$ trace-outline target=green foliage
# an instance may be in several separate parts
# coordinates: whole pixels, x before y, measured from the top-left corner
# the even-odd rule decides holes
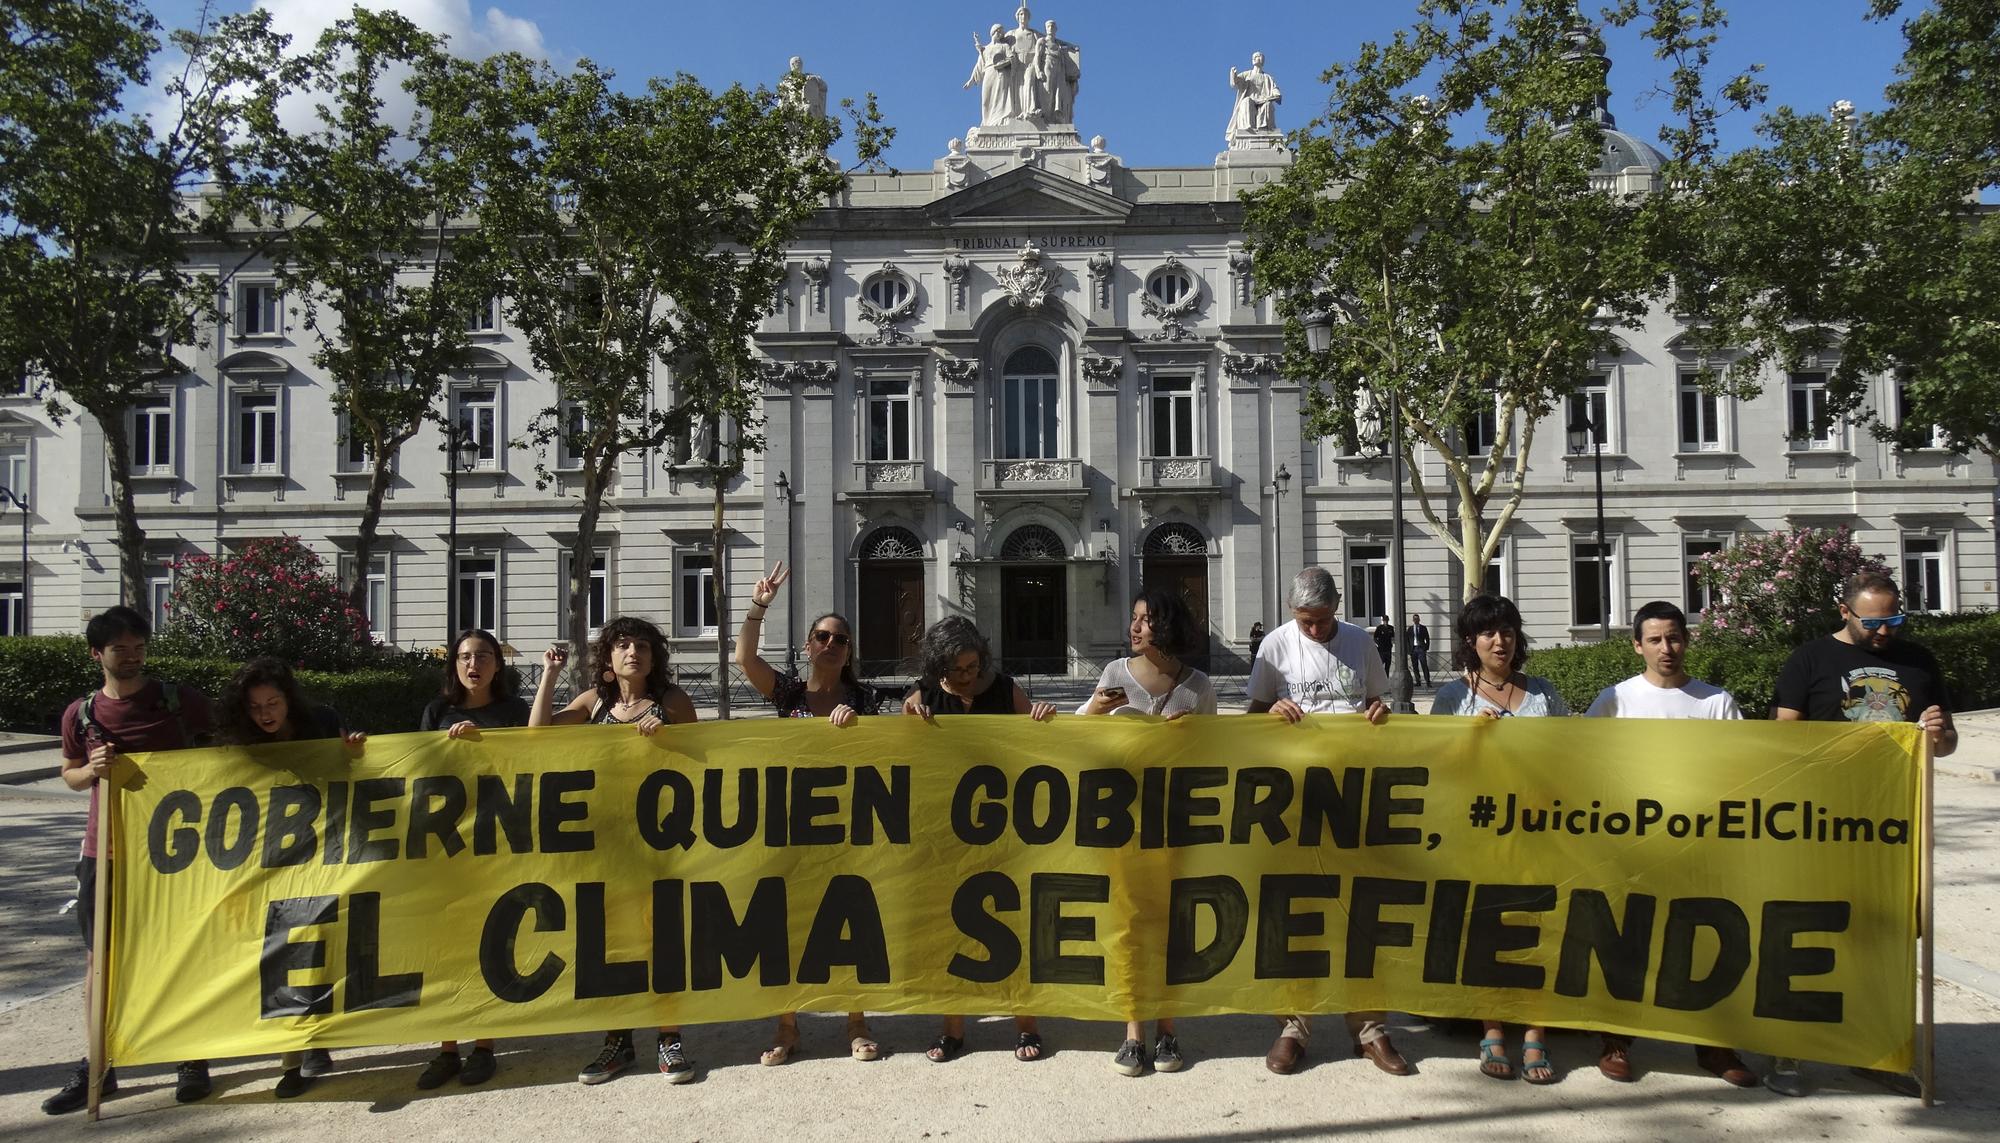
[[[102,684],[102,675],[81,635],[0,637],[0,728],[31,733],[59,733],[58,718],[70,702]],[[350,727],[374,733],[395,733],[415,730],[424,706],[437,694],[444,667],[438,659],[422,656],[397,656],[365,668],[344,672],[298,671],[298,679],[307,695],[336,708]],[[232,660],[159,653],[148,656],[148,674],[200,690],[217,700],[241,663]]]
[[[294,536],[249,541],[239,553],[219,558],[200,554],[175,560],[175,584],[169,605],[172,623],[158,638],[162,650],[236,661],[269,654],[300,667],[335,669],[355,667],[379,655],[366,620],[323,569],[321,559]]]
[[[1726,549],[1702,557],[1693,574],[1714,593],[1715,601],[1701,617],[1702,632],[1791,646],[1823,634],[1839,626],[1839,591],[1846,578],[1865,570],[1888,574],[1886,563],[1863,552],[1844,525],[1834,529],[1795,528],[1741,539]]]
[[[1628,639],[1617,637],[1606,642],[1533,649],[1523,670],[1528,674],[1548,679],[1562,695],[1573,711],[1581,715],[1602,688],[1639,673],[1643,665]]]
[[[1954,710],[1964,711],[2000,707],[2000,613],[1982,612],[1930,617],[1913,617],[1905,637],[1920,643],[1932,651],[1938,661],[1952,695]]]
[[[1536,429],[1611,345],[1613,327],[1638,323],[1668,282],[1686,215],[1678,189],[1685,169],[1706,157],[1713,111],[1702,75],[1720,13],[1711,3],[1669,0],[1621,5],[1612,20],[1645,20],[1645,34],[1674,65],[1673,108],[1689,125],[1670,136],[1677,148],[1659,191],[1630,193],[1600,185],[1606,80],[1600,46],[1569,0],[1425,0],[1416,25],[1325,73],[1334,88],[1326,112],[1296,137],[1297,155],[1281,181],[1247,197],[1247,227],[1260,285],[1275,294],[1287,325],[1286,370],[1307,380],[1307,432],[1321,436],[1355,429],[1361,406],[1393,408],[1404,428],[1403,459],[1426,524],[1460,559],[1468,592],[1475,590],[1529,486],[1527,461]],[[1489,451],[1475,456],[1465,449],[1462,426],[1489,416],[1498,427]],[[1417,442],[1427,445],[1445,470],[1447,489],[1431,490],[1413,460]],[[1326,345],[1316,348],[1308,331],[1326,330]],[[1733,98],[1749,98],[1750,90],[1732,83]]]

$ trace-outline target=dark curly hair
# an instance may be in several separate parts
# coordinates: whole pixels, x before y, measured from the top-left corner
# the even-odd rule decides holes
[[[249,692],[256,686],[272,686],[282,695],[287,707],[286,720],[290,727],[292,740],[311,738],[316,732],[312,708],[301,693],[292,668],[279,658],[264,656],[250,660],[239,669],[224,688],[217,712],[217,741],[231,745],[246,745],[274,740],[274,736],[264,731],[249,715]]]
[[[1133,606],[1145,603],[1154,645],[1167,654],[1179,659],[1196,651],[1201,634],[1191,611],[1178,593],[1150,587],[1134,597]]]
[[[485,643],[491,651],[496,661],[496,669],[491,688],[494,701],[503,701],[508,698],[518,696],[521,688],[519,672],[505,660],[502,645],[492,633],[483,629],[469,628],[463,630],[454,638],[447,653],[445,677],[440,694],[451,706],[460,706],[466,698],[468,692],[458,676],[456,661],[459,649],[465,641],[475,639]]]
[[[1461,670],[1477,670],[1480,660],[1473,643],[1480,634],[1511,628],[1516,636],[1511,668],[1518,671],[1528,658],[1528,638],[1524,630],[1522,616],[1514,602],[1503,596],[1481,594],[1466,602],[1461,609],[1454,623],[1455,646],[1453,655],[1454,665]]]
[[[963,616],[951,615],[934,622],[923,634],[919,647],[920,677],[927,681],[940,681],[963,654],[969,651],[977,652],[981,677],[990,670],[992,659],[990,644],[973,622]]]
[[[661,628],[646,620],[628,616],[620,616],[609,621],[602,628],[593,649],[591,664],[592,677],[601,700],[608,703],[618,701],[619,688],[611,668],[611,657],[617,643],[627,639],[649,643],[651,650],[651,664],[645,683],[645,696],[662,703],[673,688],[669,673],[669,649]]]

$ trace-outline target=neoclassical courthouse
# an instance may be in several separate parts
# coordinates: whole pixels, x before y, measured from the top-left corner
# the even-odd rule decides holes
[[[796,569],[764,628],[764,654],[775,663],[822,611],[852,616],[866,671],[893,676],[926,623],[956,612],[974,617],[1011,670],[1090,676],[1123,645],[1128,599],[1144,585],[1181,591],[1205,622],[1212,670],[1242,670],[1252,624],[1285,621],[1284,586],[1299,567],[1326,565],[1345,587],[1344,615],[1378,618],[1389,609],[1391,489],[1387,460],[1301,434],[1301,385],[1277,371],[1282,331],[1255,285],[1238,195],[1279,177],[1289,159],[1274,111],[1279,85],[1260,67],[1215,69],[1220,152],[1210,166],[1136,169],[1077,132],[1078,47],[1023,21],[983,43],[971,77],[980,121],[926,171],[860,176],[800,234],[783,292],[757,335],[769,448],[726,488],[727,554],[711,565],[704,437],[626,462],[600,525],[594,613],[648,615],[668,629],[684,665],[713,667],[717,621],[733,632],[751,583],[776,558]],[[1609,562],[1611,624],[1653,597],[1704,607],[1689,562],[1738,538],[1791,525],[1845,525],[1900,570],[1912,610],[1995,605],[1995,465],[1937,450],[1896,451],[1854,426],[1811,431],[1828,363],[1769,377],[1757,400],[1714,399],[1693,388],[1675,320],[1656,312],[1582,380],[1579,399],[1602,415],[1606,543],[1596,543],[1593,457],[1568,452],[1563,423],[1536,432],[1525,505],[1486,581],[1517,600],[1542,645],[1598,638],[1601,561]],[[127,416],[156,610],[169,593],[172,558],[284,533],[300,535],[344,575],[368,474],[360,451],[344,444],[306,333],[258,263],[216,251],[232,309],[185,376],[141,400]],[[449,609],[531,654],[560,631],[561,557],[574,542],[579,481],[568,475],[538,491],[534,456],[507,445],[555,397],[500,300],[470,319],[479,347],[444,399],[474,444],[457,479],[458,549],[451,552],[440,434],[429,430],[406,446],[382,526],[387,548],[367,569],[371,618],[384,640],[418,648],[444,642]],[[7,629],[63,633],[117,598],[117,561],[101,430],[85,417],[52,428],[31,397],[0,398],[0,477],[30,501],[27,608],[13,574]],[[1462,589],[1456,560],[1420,524],[1411,501],[1406,533],[1408,610],[1426,617],[1442,647]],[[1643,141],[1609,129],[1600,182],[1641,189],[1658,179],[1661,157]],[[0,560],[15,570],[15,508],[0,513]],[[724,575],[733,614],[715,615],[706,585]],[[803,97],[823,107],[825,84],[795,71]],[[1898,395],[1885,377],[1874,398],[1892,410]],[[670,400],[675,378],[662,366],[657,399]]]

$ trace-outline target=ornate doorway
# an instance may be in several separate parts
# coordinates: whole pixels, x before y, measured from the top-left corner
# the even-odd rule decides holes
[[[925,580],[921,546],[914,534],[902,527],[883,527],[868,536],[860,557],[857,632],[861,653],[855,668],[864,678],[914,673],[925,619]]]
[[[1067,620],[1067,563],[1061,539],[1048,527],[1030,524],[1014,530],[1002,547],[1000,649],[1003,669],[1012,674],[1064,674],[1069,668]]]
[[[1145,589],[1161,591],[1179,596],[1192,614],[1198,633],[1196,648],[1187,658],[1188,664],[1205,672],[1209,669],[1208,564],[1205,539],[1194,527],[1183,523],[1166,523],[1154,529],[1145,540],[1142,569],[1142,582]]]

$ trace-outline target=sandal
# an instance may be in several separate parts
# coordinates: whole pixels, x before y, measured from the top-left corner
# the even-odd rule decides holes
[[[1504,1052],[1504,1038],[1483,1038],[1480,1043],[1479,1069],[1482,1074],[1498,1080],[1511,1080],[1515,1078],[1515,1069]]]
[[[1536,1085],[1546,1085],[1555,1083],[1557,1078],[1552,1059],[1543,1042],[1528,1040],[1523,1042],[1524,1056],[1522,1067],[1522,1077],[1528,1083]],[[1538,1051],[1542,1053],[1542,1059],[1538,1061],[1529,1061],[1525,1058],[1528,1051]]]
[[[847,1030],[850,1040],[850,1054],[852,1059],[865,1062],[877,1060],[882,1056],[879,1044],[871,1037],[865,1019],[849,1019]]]
[[[793,1026],[781,1026],[773,1046],[763,1052],[760,1057],[760,1064],[764,1066],[780,1066],[788,1062],[799,1050],[799,1033],[797,1027]]]
[[[1030,1062],[1043,1058],[1043,1046],[1042,1039],[1037,1032],[1022,1032],[1018,1034],[1017,1044],[1014,1053],[1016,1059],[1023,1062]]]
[[[964,1048],[963,1038],[946,1035],[940,1035],[926,1051],[926,1058],[935,1063],[944,1063],[952,1061],[960,1055]]]

